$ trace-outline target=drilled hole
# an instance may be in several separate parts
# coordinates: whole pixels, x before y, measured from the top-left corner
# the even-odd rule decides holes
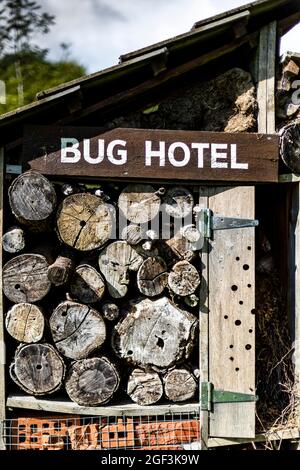
[[[255,315],[257,313],[256,309],[252,309],[251,312],[251,314]]]
[[[42,365],[41,364],[37,364],[36,367],[37,371],[38,370],[42,369]]]
[[[236,261],[240,261],[240,257],[236,257]]]
[[[249,344],[248,343],[245,347],[246,350],[251,350],[252,346]]]
[[[232,285],[231,290],[233,291],[237,291],[238,290],[238,286],[234,285]]]
[[[250,284],[248,284],[247,287],[250,288],[253,286]]]
[[[238,304],[243,305],[244,302],[242,300],[238,302],[240,303]]]
[[[127,355],[132,355],[133,353],[133,351],[132,350],[128,350],[127,353]]]
[[[253,330],[251,329],[249,329],[249,333],[253,333]]]
[[[250,246],[247,247],[248,251],[251,251],[252,247]]]
[[[244,264],[243,267],[243,268],[245,271],[249,270],[249,265],[248,264]]]
[[[241,325],[241,321],[240,320],[236,320],[235,323],[236,326],[240,326]]]
[[[225,314],[224,319],[228,319],[228,315],[226,315]]]
[[[237,372],[240,370],[237,366],[235,369],[236,373]]]
[[[234,357],[230,357],[230,361],[234,361]]]
[[[229,347],[232,349],[234,346],[231,344]]]
[[[20,284],[16,284],[15,287],[15,289],[19,290],[21,288]]]
[[[63,317],[67,316],[67,311],[65,311],[61,313],[62,318]]]
[[[81,222],[80,220],[80,225],[81,227],[85,227],[86,225],[86,221],[82,220]]]

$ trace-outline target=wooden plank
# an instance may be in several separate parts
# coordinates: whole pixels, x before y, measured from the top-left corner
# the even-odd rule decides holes
[[[140,406],[134,403],[125,403],[117,405],[112,405],[93,407],[89,407],[81,406],[67,399],[44,399],[26,395],[24,395],[20,394],[10,394],[7,399],[7,408],[15,408],[35,410],[59,413],[76,414],[94,416],[118,416],[161,415],[171,413],[199,413],[199,404],[169,404],[153,406]]]
[[[300,433],[299,428],[292,428],[286,429],[256,435],[254,439],[248,440],[250,439],[235,439],[213,438],[209,439],[208,443],[208,447],[211,448],[228,446],[239,445],[254,442],[254,443],[274,441],[291,440],[296,440],[300,438]]]
[[[2,250],[0,250],[0,450],[5,449],[5,444],[3,440],[3,423],[6,417],[5,398],[5,353],[4,330],[4,319],[2,287],[2,267],[3,263],[2,256]],[[0,231],[1,237],[3,232],[3,193],[4,171],[4,152],[3,148],[0,148]]]
[[[208,382],[209,378],[208,361],[208,350],[209,318],[208,314],[209,310],[208,299],[208,289],[209,243],[206,238],[201,255],[201,275],[199,315],[199,350],[200,372],[200,382]],[[200,447],[202,451],[208,448],[208,425],[209,415],[208,411],[201,410],[200,414],[201,432],[201,438]],[[208,208],[209,201],[208,196],[209,188],[200,188],[199,201],[199,207],[202,209]],[[200,404],[201,402],[201,385],[200,387]]]
[[[174,130],[114,129],[106,132],[92,128],[78,128],[32,127],[27,130],[24,148],[24,159],[28,161],[30,168],[44,174],[60,176],[69,176],[135,178],[200,181],[213,181],[273,182],[278,180],[279,137],[249,133],[233,134]],[[72,148],[72,142],[76,147]]]
[[[255,318],[253,311],[255,304],[255,248],[254,228],[224,230],[214,231],[214,239],[211,243],[211,247],[209,263],[209,381],[214,384],[215,389],[251,394],[255,395]],[[210,416],[210,437],[251,438],[255,437],[255,403],[251,402],[239,403],[215,404],[214,409]],[[233,188],[214,188],[214,195],[210,197],[209,207],[216,216],[232,217],[250,219],[254,219],[254,187],[237,187]]]
[[[258,115],[258,131],[262,133],[275,133],[275,75],[276,61],[277,39],[277,22],[273,22],[261,29],[258,53],[258,79],[257,98],[259,110]]]

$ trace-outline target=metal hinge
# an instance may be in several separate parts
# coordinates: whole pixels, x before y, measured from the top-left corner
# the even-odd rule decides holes
[[[259,225],[258,220],[244,219],[234,218],[220,217],[214,216],[212,211],[209,209],[203,209],[199,212],[198,221],[198,225],[200,233],[202,234],[204,238],[211,238],[213,230],[220,230],[242,228],[255,227]]]
[[[213,384],[209,382],[201,382],[201,411],[213,411],[213,405],[217,403],[229,403],[250,402],[254,402],[258,400],[258,396],[254,395],[242,393],[222,390],[215,390]]]

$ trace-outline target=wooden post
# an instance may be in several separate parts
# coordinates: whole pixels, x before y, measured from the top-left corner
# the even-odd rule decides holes
[[[299,215],[300,199],[300,184],[297,183],[293,185],[291,209],[290,213],[288,251],[289,279],[289,286],[287,304],[292,327],[292,336],[295,348],[294,353],[295,381],[295,394],[300,398],[300,276],[299,272],[300,264],[300,219]],[[300,427],[300,404],[296,412],[296,424],[299,429]]]
[[[258,132],[271,134],[275,133],[275,80],[277,44],[277,22],[275,21],[261,29],[258,56],[258,67],[257,72],[258,86],[257,97],[259,109],[258,116]]]
[[[208,382],[209,376],[208,363],[208,339],[209,331],[208,329],[209,323],[208,311],[209,313],[208,296],[208,276],[209,268],[208,264],[209,260],[209,244],[208,239],[205,239],[201,256],[202,268],[202,278],[200,288],[199,320],[199,340],[200,382],[199,386],[200,394],[200,407],[201,405],[201,382]],[[200,444],[200,450],[208,450],[208,436],[209,438],[208,430],[208,411],[202,411],[201,409],[200,414],[201,437]],[[203,209],[208,208],[208,204],[207,189],[203,188],[200,188],[199,203],[200,208]]]
[[[4,422],[6,415],[5,383],[5,354],[4,331],[4,314],[3,309],[2,268],[2,250],[0,250],[0,450],[5,450],[4,433]],[[4,159],[4,149],[0,147],[0,232],[2,236],[3,230],[3,201]]]

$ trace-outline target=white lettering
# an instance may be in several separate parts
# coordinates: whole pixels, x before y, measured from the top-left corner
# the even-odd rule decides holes
[[[206,143],[192,143],[191,147],[193,148],[191,149],[197,149],[198,153],[198,168],[203,168],[204,166],[204,150],[210,148],[210,144]]]
[[[152,149],[152,141],[145,141],[145,165],[147,166],[151,166],[152,164],[152,157],[158,157],[159,159],[159,166],[165,166],[165,142],[160,141],[159,144],[159,150],[156,150],[156,151]]]
[[[227,153],[222,152],[218,153],[219,150],[227,150],[228,146],[227,144],[211,144],[211,168],[228,168],[228,163],[223,162],[219,162],[218,160],[223,159],[227,159]]]
[[[88,139],[84,139],[83,142],[83,152],[84,160],[92,164],[97,164],[102,162],[104,158],[104,140],[99,138],[98,143],[98,156],[96,157],[90,155],[90,140]]]
[[[61,162],[64,163],[75,163],[79,162],[81,157],[81,153],[79,149],[79,142],[77,139],[73,138],[61,138]],[[68,155],[70,153],[73,155]]]
[[[244,163],[237,163],[237,144],[231,144],[231,168],[233,169],[248,170],[249,166],[248,164]]]
[[[117,156],[120,158],[116,158],[114,155],[114,150],[116,146],[126,147],[126,141],[122,140],[115,140],[111,142],[110,142],[107,147],[107,155],[108,159],[112,164],[117,165],[122,165],[126,163],[127,161],[127,151],[125,148],[117,150]]]
[[[169,148],[168,155],[169,160],[171,164],[175,167],[183,167],[187,165],[189,163],[190,159],[190,152],[189,147],[185,144],[180,142],[176,142],[172,144],[171,144]],[[184,154],[184,158],[180,161],[176,160],[175,155],[176,148],[177,149],[182,149]]]

